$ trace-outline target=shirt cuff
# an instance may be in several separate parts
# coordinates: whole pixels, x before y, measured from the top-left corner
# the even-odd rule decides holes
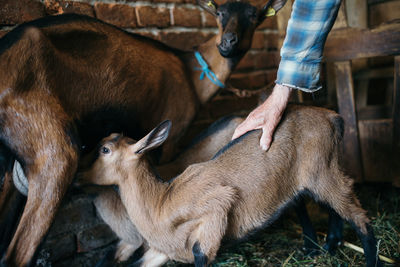
[[[321,64],[319,63],[298,62],[293,60],[281,59],[277,75],[276,83],[283,85],[309,93],[314,92],[322,88],[319,81],[320,77],[320,72]]]

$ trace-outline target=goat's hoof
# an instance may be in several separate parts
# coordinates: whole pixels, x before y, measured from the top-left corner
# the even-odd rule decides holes
[[[323,249],[330,253],[331,255],[335,255],[337,248],[341,246],[342,244],[342,240],[340,239],[341,240],[335,238],[331,239],[327,239],[325,244],[323,245]]]

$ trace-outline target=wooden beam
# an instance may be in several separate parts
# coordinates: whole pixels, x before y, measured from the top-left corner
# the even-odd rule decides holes
[[[400,56],[396,56],[395,58],[394,77],[393,108],[393,124],[394,136],[394,140],[393,144],[398,147],[400,148]]]
[[[392,78],[393,76],[393,67],[383,67],[378,68],[372,68],[360,71],[354,74],[354,80],[366,80],[380,78]]]
[[[389,1],[369,6],[369,26],[372,27],[376,27],[376,26],[399,18],[400,16],[400,1]]]
[[[372,30],[353,28],[340,29],[335,31],[332,31],[327,40],[324,51],[324,59],[327,61],[342,61],[368,57],[392,55],[400,54],[400,22],[397,21],[396,23],[386,24]]]
[[[347,16],[348,27],[358,28],[368,28],[368,6],[366,1],[364,0],[348,0],[344,1],[346,9],[346,13],[350,15]]]
[[[354,99],[354,92],[350,61],[345,61],[343,62],[335,62],[335,70],[337,94],[339,111],[345,122],[345,129],[343,141],[343,166],[349,174],[355,178],[358,182],[362,181],[363,174],[362,169],[360,146],[358,131],[356,111]]]
[[[400,56],[395,56],[394,73],[394,77],[393,100],[393,142],[394,154],[392,166],[393,166],[393,185],[400,187]]]
[[[335,21],[332,29],[334,30],[343,28],[347,28],[348,26],[347,17],[347,13],[345,7],[345,3],[346,2],[342,1],[338,13],[337,17]]]
[[[391,149],[392,139],[391,141],[392,133],[392,119],[382,119],[372,120],[374,119],[362,120],[359,119],[358,124],[359,130],[359,134],[362,156],[362,161],[364,169],[364,181],[369,182],[391,182],[392,180],[391,159],[392,161]]]

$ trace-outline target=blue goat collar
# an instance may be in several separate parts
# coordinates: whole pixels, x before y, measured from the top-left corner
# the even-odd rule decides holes
[[[222,88],[226,87],[225,86],[217,77],[215,73],[211,70],[210,69],[208,65],[201,55],[200,52],[196,51],[195,54],[195,56],[197,60],[201,67],[201,68],[196,67],[195,70],[202,70],[201,74],[200,75],[200,80],[203,80],[205,75],[212,83]]]

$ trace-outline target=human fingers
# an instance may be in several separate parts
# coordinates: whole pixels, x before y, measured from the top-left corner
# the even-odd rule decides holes
[[[262,135],[260,139],[260,146],[262,150],[267,151],[270,147],[272,141],[272,137],[274,130],[274,128],[272,127],[266,126],[262,128]]]
[[[255,109],[254,111],[250,113],[246,119],[236,128],[234,133],[232,137],[232,140],[238,137],[239,137],[249,131],[262,128],[263,124],[263,117],[264,116],[260,115],[260,111],[259,109]]]

